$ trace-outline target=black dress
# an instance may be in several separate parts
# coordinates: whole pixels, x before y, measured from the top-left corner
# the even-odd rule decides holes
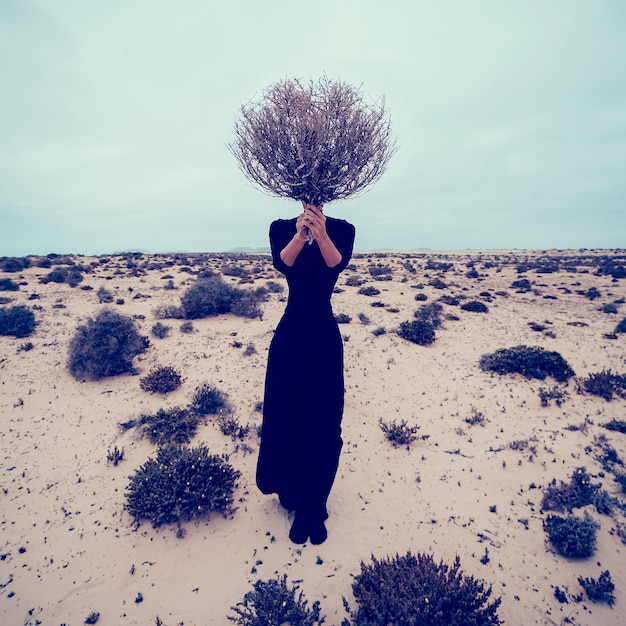
[[[327,266],[315,241],[310,245],[306,242],[291,268],[280,259],[280,253],[296,233],[296,219],[274,221],[270,227],[270,240],[274,267],[286,276],[289,289],[288,303],[270,344],[266,377],[261,439],[256,478],[258,488],[265,494],[276,493],[285,506],[312,520],[323,520],[327,518],[326,502],[336,474],[342,444],[341,423],[344,402],[343,347],[341,335],[331,307],[330,299],[339,274],[348,264],[352,254],[355,232],[354,226],[343,220],[326,217],[326,231],[343,258],[337,267],[331,268]]]

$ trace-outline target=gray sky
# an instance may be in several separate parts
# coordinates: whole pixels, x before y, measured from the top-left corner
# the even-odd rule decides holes
[[[286,77],[317,78],[324,73],[360,86],[375,98],[384,94],[399,148],[382,180],[362,197],[327,205],[326,213],[352,221],[357,227],[357,247],[364,249],[567,248],[626,247],[626,3],[622,0],[479,0],[306,0],[106,0],[0,0],[0,256],[58,253],[100,254],[129,249],[157,251],[222,251],[237,246],[266,246],[269,221],[298,213],[296,202],[267,196],[247,183],[227,149],[240,104],[259,95],[270,83]]]

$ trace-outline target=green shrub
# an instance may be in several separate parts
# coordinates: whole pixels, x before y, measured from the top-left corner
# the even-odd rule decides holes
[[[565,390],[561,389],[557,386],[553,386],[552,388],[546,388],[540,387],[538,391],[541,403],[541,406],[546,407],[550,405],[550,400],[554,400],[556,405],[560,406],[564,403],[566,398],[568,394]]]
[[[288,588],[285,575],[280,578],[266,581],[258,580],[253,586],[253,590],[246,593],[242,601],[230,609],[235,612],[235,616],[227,616],[228,620],[240,626],[261,626],[290,624],[288,626],[311,626],[324,623],[325,619],[320,616],[320,605],[318,601],[314,602],[310,610],[301,591],[296,598],[296,593],[299,589],[298,584]]]
[[[441,317],[443,310],[443,306],[437,302],[422,305],[414,312],[414,316],[417,320],[428,323],[435,329],[440,328],[442,321]]]
[[[209,450],[204,445],[196,448],[178,447],[160,448],[155,459],[150,458],[131,478],[126,493],[127,498],[126,509],[137,523],[147,519],[155,528],[165,524],[178,523],[209,515],[214,511],[227,517],[233,513],[233,495],[240,473],[227,462],[227,458],[209,454]]]
[[[533,378],[543,380],[549,375],[559,382],[565,382],[574,375],[574,371],[558,352],[548,351],[539,347],[520,346],[507,349],[500,349],[491,354],[482,355],[479,363],[482,370],[503,374],[518,373],[529,379]]]
[[[166,366],[162,367],[157,367],[144,377],[140,379],[140,388],[144,391],[155,393],[166,394],[180,387],[183,381],[181,375],[172,366]]]
[[[615,601],[614,591],[615,587],[611,579],[610,572],[606,569],[600,576],[598,580],[591,578],[578,577],[578,581],[585,591],[589,599],[594,602],[605,602],[612,606]]]
[[[614,394],[622,398],[626,397],[626,375],[620,375],[612,373],[610,369],[595,373],[591,373],[585,378],[580,380],[578,385],[584,392],[599,396],[608,401],[612,400]]]
[[[9,273],[13,273],[20,272],[27,268],[31,265],[29,257],[17,258],[11,258],[3,257],[0,261],[0,269],[5,272]]]
[[[8,278],[0,278],[0,291],[15,291],[19,290],[19,284]]]
[[[525,292],[530,291],[531,287],[531,282],[527,279],[519,279],[512,282],[509,288],[520,290],[518,291]]]
[[[580,467],[573,471],[569,484],[562,482],[558,487],[554,478],[544,491],[541,506],[544,511],[570,512],[575,508],[580,508],[594,503],[599,513],[609,513],[610,504],[607,500],[608,494],[602,489],[600,483],[592,484],[591,479],[585,467]]]
[[[431,322],[420,320],[402,322],[399,327],[398,334],[401,338],[410,341],[419,345],[431,345],[435,340],[435,330]]]
[[[197,387],[194,394],[190,408],[200,415],[215,415],[230,412],[230,407],[227,395],[217,389],[213,386],[205,383]]]
[[[90,318],[84,325],[78,326],[70,342],[68,368],[71,374],[77,379],[89,379],[98,380],[104,377],[117,375],[128,372],[134,373],[132,362],[135,356],[145,351],[150,343],[147,337],[140,335],[136,329],[134,321],[130,318],[108,309],[102,309],[94,319]]]
[[[34,314],[26,307],[22,305],[18,305],[7,308],[0,308],[0,335],[5,336],[13,336],[17,338],[23,338],[31,335],[34,331],[36,324]]]
[[[113,293],[110,290],[103,286],[102,286],[97,290],[97,295],[99,302],[105,304],[112,303],[114,299]]]
[[[169,334],[171,327],[163,324],[160,322],[156,322],[153,326],[151,330],[151,334],[155,337],[161,339],[165,338]]]
[[[361,287],[358,291],[359,294],[368,296],[372,297],[373,296],[381,294],[380,290],[375,287],[371,286],[367,286],[365,287]]]
[[[379,560],[372,557],[372,564],[361,563],[361,572],[355,576],[352,589],[359,610],[350,613],[352,626],[392,625],[409,624],[416,626],[486,626],[502,624],[496,612],[501,602],[500,597],[490,602],[492,587],[486,587],[485,583],[463,573],[460,569],[460,561],[457,555],[452,566],[435,562],[432,556],[419,553],[415,556],[409,552],[405,555]]]
[[[142,435],[147,437],[152,444],[160,446],[179,445],[189,443],[195,435],[199,424],[203,418],[189,408],[174,407],[166,409],[160,409],[153,415],[142,415],[139,419],[126,422],[121,424],[122,429],[125,430],[134,426],[138,426]]]
[[[266,296],[266,289],[260,288],[255,291],[238,289],[224,282],[220,277],[213,276],[208,278],[199,278],[181,298],[181,303],[186,319],[198,319],[230,312],[236,315],[248,317],[259,317],[261,313],[259,306]]]
[[[614,332],[617,333],[626,333],[626,317],[625,317],[618,323],[616,327]]]
[[[351,317],[348,315],[344,313],[340,313],[336,315],[335,316],[336,322],[339,324],[346,324],[351,322]]]
[[[405,419],[398,422],[394,420],[388,423],[379,418],[379,425],[385,437],[394,447],[403,446],[410,446],[416,439],[424,440],[430,437],[427,435],[417,436],[417,432],[421,426],[409,426]]]
[[[626,420],[618,420],[614,418],[612,420],[602,425],[607,429],[625,434],[626,434]]]
[[[597,523],[585,512],[584,519],[571,514],[566,517],[549,514],[543,523],[543,527],[550,541],[561,555],[570,558],[588,558],[594,554],[596,546],[596,539]]]
[[[487,306],[483,302],[477,301],[470,301],[461,305],[461,309],[465,311],[472,312],[487,313],[489,310]]]

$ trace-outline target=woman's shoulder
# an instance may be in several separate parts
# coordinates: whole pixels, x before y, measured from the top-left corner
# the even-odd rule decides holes
[[[330,227],[337,231],[348,233],[353,233],[355,230],[355,226],[346,220],[329,216],[326,216],[326,223],[327,227]]]

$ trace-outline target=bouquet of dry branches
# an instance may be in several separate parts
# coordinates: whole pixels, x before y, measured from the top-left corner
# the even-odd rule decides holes
[[[241,118],[235,125],[235,140],[229,147],[245,177],[269,194],[303,201],[317,205],[358,195],[372,185],[382,176],[391,157],[395,151],[395,142],[391,137],[390,121],[386,113],[383,100],[376,102],[366,102],[360,89],[340,81],[332,81],[325,76],[316,82],[304,83],[296,79],[286,79],[275,83],[265,90],[262,100],[241,105]]]

